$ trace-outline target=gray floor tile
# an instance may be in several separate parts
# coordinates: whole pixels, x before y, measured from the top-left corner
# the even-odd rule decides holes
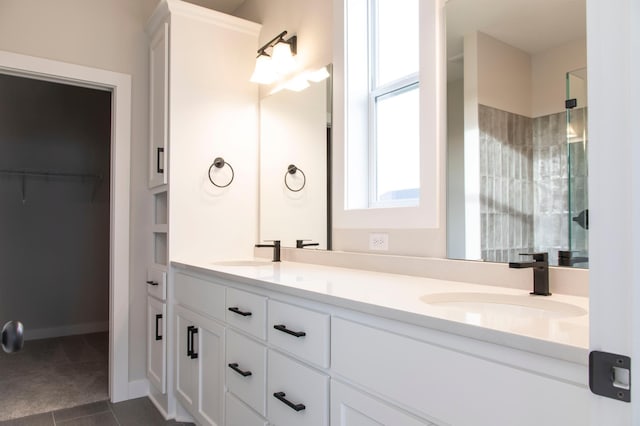
[[[86,404],[75,407],[59,410],[52,412],[56,422],[60,422],[69,420],[77,418],[110,411],[109,405],[107,401],[101,401],[93,403]]]
[[[101,413],[92,415],[61,422],[56,422],[56,426],[126,426],[123,424],[119,424],[111,411]]]
[[[43,413],[45,414],[40,414],[24,417],[17,419],[4,421],[0,421],[0,425],[5,426],[54,426],[54,422],[53,417],[51,413]]]
[[[147,397],[135,399],[121,402],[110,405],[120,425],[125,426],[150,426],[171,424],[166,421],[158,411],[151,401]]]

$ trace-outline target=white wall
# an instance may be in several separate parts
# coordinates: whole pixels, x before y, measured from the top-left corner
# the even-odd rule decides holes
[[[537,117],[565,111],[564,104],[566,97],[566,82],[565,77],[567,72],[572,71],[586,67],[586,39],[579,39],[542,52],[532,55],[532,83],[531,87],[532,95],[532,117]],[[581,102],[580,106],[587,105]]]
[[[170,41],[169,166],[169,227],[170,231],[169,256],[171,261],[195,261],[251,257],[257,240],[258,182],[258,91],[256,85],[249,82],[253,67],[259,25],[194,6],[170,4],[178,12],[171,15]],[[208,170],[216,157],[221,157],[231,165],[235,175],[232,183],[227,188],[217,188],[209,181]],[[224,186],[230,177],[229,170],[226,166],[221,170],[213,168],[214,182]],[[199,18],[192,18],[191,10],[198,12]]]
[[[145,378],[145,346],[146,266],[150,257],[150,248],[147,244],[151,211],[147,192],[148,112],[148,67],[147,38],[143,28],[158,0],[111,0],[107,1],[91,0],[62,0],[54,2],[45,2],[38,0],[0,0],[0,49],[18,53],[104,69],[132,75],[132,145],[131,160],[133,165],[131,175],[131,258],[129,370],[130,380]]]
[[[23,179],[18,176],[0,176],[0,233],[0,323],[15,319],[24,322],[26,339],[31,339],[107,330],[109,315],[109,173],[111,96],[109,92],[52,83],[0,74],[0,152],[0,169],[90,174],[103,176],[102,181],[63,177],[25,177],[22,192]]]
[[[532,72],[531,59],[529,54],[478,31],[477,40],[478,103],[484,105],[525,116],[531,117],[532,94],[531,90]]]

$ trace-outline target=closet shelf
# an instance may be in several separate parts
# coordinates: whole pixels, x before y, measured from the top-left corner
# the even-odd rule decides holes
[[[17,176],[22,178],[22,202],[26,203],[26,192],[25,177],[50,178],[67,178],[92,181],[94,185],[91,197],[92,202],[94,198],[98,187],[102,180],[102,175],[79,173],[71,173],[47,171],[20,170],[4,169],[0,169],[0,175],[13,176]]]

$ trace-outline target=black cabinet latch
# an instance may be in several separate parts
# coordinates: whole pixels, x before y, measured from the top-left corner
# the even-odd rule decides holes
[[[626,402],[631,402],[631,358],[627,356],[597,351],[591,351],[589,357],[589,385],[591,390],[594,394]]]

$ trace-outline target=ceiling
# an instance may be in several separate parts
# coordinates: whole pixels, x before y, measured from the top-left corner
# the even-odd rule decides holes
[[[184,0],[187,2],[218,11],[228,14],[232,14],[235,10],[245,2],[245,0]]]
[[[447,55],[448,59],[461,58],[463,51],[463,35],[476,31],[482,32],[530,54],[535,54],[571,41],[586,37],[586,0],[448,0],[446,4],[447,30]]]

